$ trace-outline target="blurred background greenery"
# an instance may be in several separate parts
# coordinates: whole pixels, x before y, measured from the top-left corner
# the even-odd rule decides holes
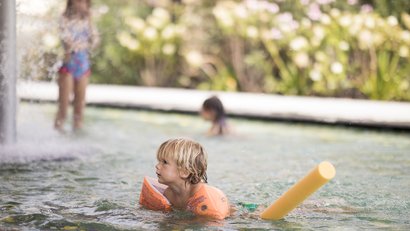
[[[94,20],[101,34],[101,44],[93,53],[93,75],[90,82],[97,83],[189,88],[211,90],[259,92],[289,95],[325,96],[408,101],[410,97],[410,17],[410,0],[279,0],[263,1],[253,0],[237,1],[211,0],[207,1],[193,0],[93,0]],[[23,10],[18,11],[19,55],[22,65],[20,69],[21,79],[42,80],[54,80],[61,61],[62,48],[59,44],[57,26],[58,18],[64,7],[64,1],[50,1],[45,10],[39,14]],[[21,7],[26,2],[21,0]]]

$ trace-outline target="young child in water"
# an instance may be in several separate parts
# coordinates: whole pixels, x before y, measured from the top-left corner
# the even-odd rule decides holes
[[[91,4],[91,0],[68,0],[65,11],[62,16],[60,23],[60,35],[65,53],[64,56],[63,64],[59,71],[59,77],[58,81],[59,89],[58,110],[54,125],[57,130],[63,131],[63,126],[66,118],[67,110],[71,94],[74,93],[73,108],[74,106],[73,127],[74,130],[81,129],[83,120],[83,111],[85,104],[86,89],[88,82],[88,77],[91,72],[90,68],[89,53],[90,49],[98,43],[98,35],[96,30],[92,23],[90,10]]]
[[[181,138],[176,139],[171,139],[161,144],[157,152],[157,157],[158,163],[155,167],[159,183],[163,185],[160,191],[161,186],[156,186],[156,190],[149,191],[145,188],[146,184],[145,179],[140,198],[140,203],[147,208],[155,210],[163,210],[167,211],[171,209],[184,210],[190,211],[197,215],[209,217],[217,219],[223,219],[229,215],[230,211],[229,203],[223,192],[218,189],[207,184],[207,154],[202,146],[198,143],[192,140]],[[166,197],[159,205],[155,205],[155,198]]]
[[[212,125],[207,134],[211,136],[228,134],[230,129],[229,128],[226,121],[226,117],[224,108],[222,103],[218,97],[214,96],[212,96],[204,101],[200,113],[201,117],[206,120],[212,122]]]

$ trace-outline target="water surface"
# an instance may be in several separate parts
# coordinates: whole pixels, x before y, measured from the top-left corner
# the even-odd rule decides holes
[[[56,105],[22,103],[18,109],[18,135],[19,143],[17,147],[0,147],[0,227],[33,230],[122,230],[159,229],[174,230],[197,229],[210,230],[261,229],[309,229],[313,230],[344,229],[410,229],[410,155],[410,134],[373,131],[360,129],[253,121],[240,119],[230,120],[238,135],[224,138],[210,138],[203,135],[209,125],[195,116],[127,110],[88,108],[86,112],[86,128],[84,133],[60,135],[51,129]],[[138,200],[143,175],[155,176],[155,153],[160,143],[170,137],[191,137],[201,142],[209,153],[209,166],[208,171],[209,183],[223,190],[233,204],[238,205],[239,212],[222,222],[208,221],[193,218],[190,214],[152,212],[139,207]],[[301,206],[288,215],[284,220],[272,222],[252,218],[238,204],[242,202],[268,205],[314,166],[323,160],[331,161],[337,168],[336,178],[322,188]]]

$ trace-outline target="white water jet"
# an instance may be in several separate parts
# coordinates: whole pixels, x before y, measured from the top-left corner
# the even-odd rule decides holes
[[[15,115],[16,109],[16,54],[16,7],[15,0],[1,0],[0,3],[0,144],[7,144],[14,143],[16,139],[16,119]]]

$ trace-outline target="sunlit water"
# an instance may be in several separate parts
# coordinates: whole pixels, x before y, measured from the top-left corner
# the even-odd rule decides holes
[[[238,135],[226,138],[208,138],[202,135],[209,125],[194,116],[126,110],[87,108],[85,132],[77,135],[59,135],[51,129],[55,105],[21,104],[18,113],[19,146],[15,147],[0,147],[0,227],[33,230],[113,230],[162,229],[166,230],[203,229],[324,229],[410,229],[410,135],[405,134],[319,126],[238,120],[230,120]],[[217,222],[193,219],[189,214],[152,212],[139,207],[138,200],[143,175],[154,176],[155,152],[160,143],[169,138],[181,136],[191,137],[201,142],[209,153],[209,183],[222,189],[239,210],[236,214],[222,222]],[[336,178],[319,190],[300,207],[287,216],[284,220],[272,222],[252,218],[238,203],[243,202],[268,205],[314,166],[322,160],[330,160],[337,169]]]

